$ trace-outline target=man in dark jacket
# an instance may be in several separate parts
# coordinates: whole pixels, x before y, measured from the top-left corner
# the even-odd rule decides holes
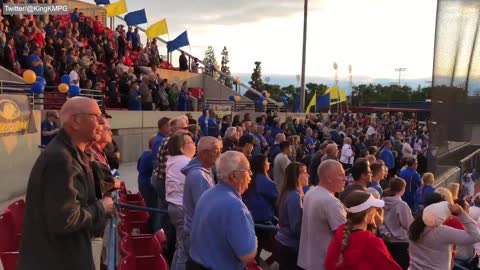
[[[104,229],[106,217],[113,212],[113,200],[108,196],[97,201],[92,171],[89,164],[89,160],[84,151],[88,144],[99,139],[99,126],[103,124],[103,117],[99,107],[94,100],[82,97],[76,97],[67,101],[63,106],[60,112],[60,118],[63,127],[55,138],[41,154],[33,166],[27,188],[24,222],[18,265],[19,270],[65,270],[95,270],[92,253],[91,240],[96,233]]]

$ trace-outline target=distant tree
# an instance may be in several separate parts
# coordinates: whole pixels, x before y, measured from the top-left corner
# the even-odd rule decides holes
[[[214,71],[212,71],[211,67],[213,64],[213,66],[217,65],[217,63],[214,50],[212,46],[208,46],[207,50],[206,50],[204,59],[205,65],[203,73],[206,75],[212,77],[213,79],[215,75]]]
[[[225,45],[221,53],[222,57],[221,62],[221,71],[226,74],[231,75],[230,69],[228,65],[229,61],[229,54],[227,49]],[[230,78],[225,77],[221,76],[220,79],[221,83],[230,88],[233,88],[232,82]]]
[[[310,82],[311,83],[307,83],[306,86],[308,93],[309,97],[311,95],[313,96],[314,93],[317,93],[317,95],[323,95],[328,88],[328,86],[323,84],[319,84]]]
[[[261,62],[257,61],[253,64],[255,64],[255,67],[251,76],[251,80],[249,83],[251,87],[259,91],[262,91],[264,88],[261,71]]]

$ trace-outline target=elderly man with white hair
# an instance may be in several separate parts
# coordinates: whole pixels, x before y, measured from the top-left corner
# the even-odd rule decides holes
[[[92,99],[81,97],[75,97],[65,102],[60,112],[60,117],[62,128],[57,135],[40,155],[34,165],[28,182],[23,229],[17,269],[27,270],[31,269],[60,270],[64,269],[81,270],[95,270],[92,250],[91,237],[104,228],[106,218],[113,213],[114,205],[111,197],[96,198],[94,182],[90,161],[85,152],[87,145],[101,139],[101,129],[98,127],[104,124],[104,119],[98,104]]]
[[[344,140],[344,143],[342,147],[341,152],[340,162],[341,162],[344,169],[346,170],[351,168],[353,164],[354,160],[354,152],[352,148],[352,139],[348,137],[347,136]]]
[[[183,202],[184,218],[184,226],[183,230],[184,236],[184,246],[187,253],[189,249],[191,225],[195,210],[195,206],[203,193],[214,186],[215,183],[212,171],[216,161],[221,154],[222,146],[222,142],[216,138],[211,136],[205,136],[200,139],[197,146],[197,156],[189,162],[181,171],[186,176],[184,188]]]
[[[239,270],[245,269],[245,265],[255,258],[257,247],[257,240],[255,235],[253,219],[248,209],[242,201],[241,195],[246,191],[251,179],[251,172],[248,160],[242,153],[235,151],[227,151],[220,156],[216,162],[216,166],[220,181],[216,186],[203,193],[197,204],[192,222],[190,254],[191,258],[186,269]]]

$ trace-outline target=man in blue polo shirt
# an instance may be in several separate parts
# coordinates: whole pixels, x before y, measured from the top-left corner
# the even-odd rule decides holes
[[[241,195],[246,191],[251,179],[251,173],[249,163],[245,156],[241,153],[236,151],[227,151],[218,158],[216,166],[220,180],[218,185],[202,194],[197,204],[192,222],[190,254],[191,258],[187,265],[187,269],[236,270],[243,270],[246,264],[255,259],[257,247],[257,240],[255,234],[253,220],[249,211],[242,201]]]
[[[57,125],[58,116],[56,111],[48,111],[47,114],[47,119],[42,122],[41,125],[41,147],[45,147],[50,143],[60,130],[60,128],[58,124]]]

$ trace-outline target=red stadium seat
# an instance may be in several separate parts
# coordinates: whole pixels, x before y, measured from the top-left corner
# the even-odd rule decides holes
[[[13,222],[16,235],[17,234],[21,234],[22,232],[24,217],[25,202],[23,199],[16,201],[9,205],[7,208],[12,214]]]
[[[166,234],[165,233],[163,229],[159,229],[159,230],[154,233],[156,234],[154,234],[158,241],[162,247],[166,244],[167,240]]]
[[[125,235],[120,241],[120,251],[123,256],[146,256],[160,254],[162,253],[162,248],[157,238],[153,235],[145,235],[135,236]]]
[[[2,214],[0,216],[0,254],[7,252],[18,251],[19,247],[19,239],[15,231],[15,226],[13,222],[13,218],[11,212],[7,210]]]
[[[165,270],[169,269],[168,265],[165,259],[161,254],[150,256],[139,256],[135,257],[131,256],[128,256],[122,259],[118,266],[117,270],[141,270],[146,269]]]
[[[0,253],[0,258],[2,262],[3,268],[5,270],[16,270],[17,268],[18,257],[19,253],[17,252],[6,252],[1,254]]]
[[[121,238],[122,238],[127,235],[134,235],[132,236],[140,235],[144,235],[148,234],[148,223],[138,223],[132,224],[129,222],[125,220],[121,220],[119,224],[118,225],[118,232]]]
[[[246,270],[261,270],[263,269],[259,266],[257,264],[255,261],[250,262],[248,265],[247,263]]]

